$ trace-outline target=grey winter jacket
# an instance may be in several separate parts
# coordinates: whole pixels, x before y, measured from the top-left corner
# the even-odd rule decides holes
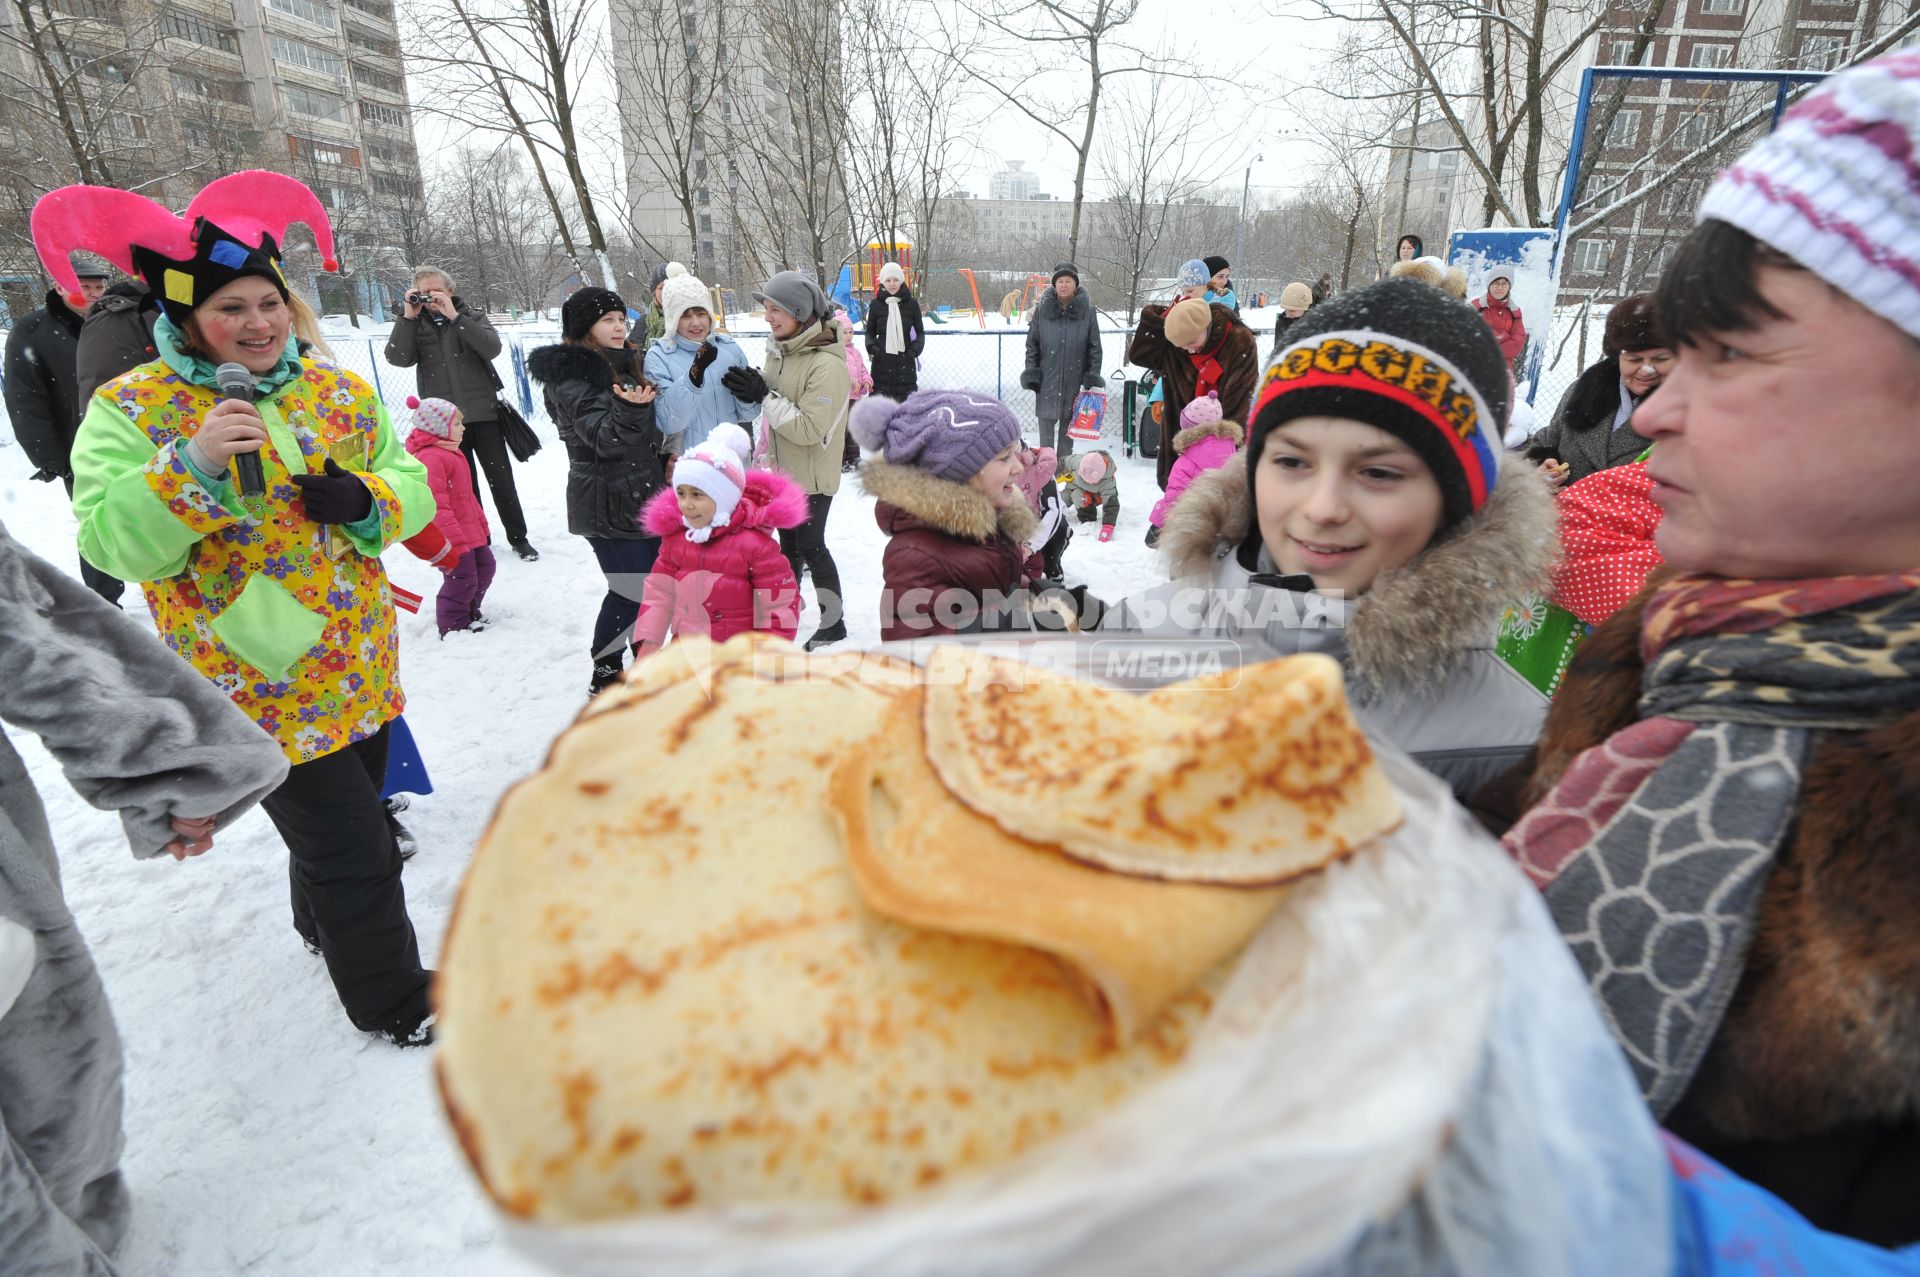
[[[78,341],[76,376],[81,416],[99,386],[158,356],[153,334],[160,310],[145,287],[136,281],[114,285],[88,308]]]
[[[173,838],[169,820],[219,815],[221,826],[279,786],[289,767],[279,747],[221,692],[134,620],[17,544],[0,527],[0,720],[39,735],[81,797],[101,809],[118,809],[131,848],[137,858],[158,856]],[[0,1012],[0,1268],[11,1277],[112,1273],[109,1255],[126,1227],[129,1202],[117,1168],[121,1152],[121,1047],[99,974],[61,891],[60,869],[45,812],[20,756],[0,732],[0,917],[30,931],[36,942],[25,984]]]
[[[1040,421],[1056,422],[1071,417],[1080,390],[1101,387],[1103,355],[1097,313],[1084,289],[1076,292],[1071,302],[1063,306],[1051,288],[1040,297],[1030,312],[1022,386],[1036,393],[1036,415]]]
[[[1528,458],[1536,462],[1552,457],[1569,464],[1563,487],[1604,469],[1631,462],[1641,455],[1653,442],[1634,431],[1631,418],[1617,429],[1612,425],[1622,394],[1616,359],[1608,358],[1588,367],[1563,396],[1549,425],[1532,436],[1527,449]]]
[[[1510,602],[1546,588],[1555,539],[1555,509],[1544,483],[1529,469],[1515,465],[1502,474],[1486,507],[1454,534],[1398,569],[1382,574],[1362,598],[1347,601],[1253,579],[1277,570],[1262,547],[1250,567],[1244,557],[1252,513],[1244,466],[1233,465],[1198,476],[1167,518],[1158,546],[1169,556],[1173,580],[1127,599],[1107,614],[1101,631],[1134,631],[1147,636],[1227,638],[1240,644],[1245,662],[1318,650],[1341,661],[1360,724],[1406,751],[1464,797],[1519,762],[1535,742],[1549,702],[1494,652],[1499,618]]]
[[[395,367],[416,367],[419,398],[438,397],[454,403],[468,422],[485,422],[497,420],[497,396],[501,386],[491,366],[502,349],[502,340],[482,311],[453,298],[458,318],[447,322],[424,311],[415,319],[397,319],[385,349],[386,360]]]

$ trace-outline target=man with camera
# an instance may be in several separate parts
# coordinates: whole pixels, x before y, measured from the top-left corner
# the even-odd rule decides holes
[[[502,341],[481,308],[467,306],[455,294],[452,278],[442,269],[423,265],[415,270],[412,289],[405,296],[402,317],[395,323],[384,353],[392,366],[417,368],[418,397],[446,399],[459,407],[466,427],[461,449],[466,455],[478,495],[480,470],[484,472],[500,520],[512,548],[524,561],[538,560],[538,552],[530,545],[499,417],[502,410],[498,398],[502,385],[491,363],[501,351]]]

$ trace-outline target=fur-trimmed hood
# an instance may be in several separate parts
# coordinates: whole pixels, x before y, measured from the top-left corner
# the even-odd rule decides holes
[[[615,384],[613,366],[607,357],[591,347],[568,343],[559,343],[534,349],[527,354],[526,365],[529,376],[543,384],[554,384],[582,380],[595,390],[607,390]],[[638,350],[629,345],[626,352],[638,369]]]
[[[743,529],[769,530],[798,527],[808,520],[807,496],[788,476],[775,471],[751,470],[746,473],[742,494],[728,524],[713,531],[710,541],[716,541]],[[642,512],[641,525],[648,534],[665,538],[686,531],[674,488],[665,488],[648,501]]]
[[[1371,693],[1432,688],[1447,679],[1473,649],[1490,647],[1503,610],[1526,595],[1547,591],[1557,546],[1557,515],[1551,494],[1534,470],[1511,464],[1500,476],[1484,509],[1402,567],[1382,573],[1367,593],[1354,602],[1347,626],[1348,663],[1354,677]],[[1222,557],[1238,553],[1254,522],[1245,466],[1229,465],[1195,478],[1167,517],[1160,540],[1175,579],[1211,576]]]
[[[1055,320],[1079,320],[1092,313],[1092,304],[1084,287],[1077,288],[1071,301],[1063,305],[1060,301],[1056,292],[1049,286],[1035,302],[1035,309],[1045,312],[1047,318]]]
[[[1003,509],[994,507],[983,494],[963,483],[941,479],[917,467],[890,463],[876,456],[863,461],[859,471],[862,488],[877,499],[876,518],[882,530],[892,536],[919,526],[965,540],[984,543],[998,533],[1017,544],[1025,541],[1038,526],[1037,518],[1025,500]]]
[[[1207,422],[1183,428],[1173,436],[1172,447],[1176,455],[1183,453],[1193,444],[1202,439],[1211,437],[1225,439],[1237,449],[1243,442],[1246,434],[1240,423],[1229,418],[1214,422]]]

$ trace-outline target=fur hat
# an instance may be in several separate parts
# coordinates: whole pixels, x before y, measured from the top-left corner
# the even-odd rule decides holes
[[[413,429],[422,431],[443,440],[450,439],[453,424],[461,419],[460,409],[449,401],[438,398],[421,399],[410,394],[405,401],[413,414]]]
[[[562,336],[565,341],[578,342],[586,338],[593,326],[606,314],[616,312],[626,315],[627,307],[620,295],[608,289],[584,285],[568,296],[562,304]]]
[[[1205,261],[1200,259],[1190,259],[1182,264],[1177,273],[1177,284],[1184,288],[1203,287],[1209,282],[1211,274]]]
[[[1285,286],[1280,294],[1279,303],[1283,310],[1308,310],[1313,304],[1312,290],[1306,283],[1295,281]]]
[[[1270,362],[1256,396],[1247,448],[1250,483],[1268,432],[1302,415],[1342,417],[1373,425],[1406,442],[1428,464],[1444,497],[1444,528],[1458,523],[1483,507],[1497,479],[1500,436],[1507,420],[1511,394],[1506,364],[1493,333],[1475,310],[1414,279],[1392,278],[1317,305],[1288,330],[1288,344]]]
[[[683,274],[667,278],[660,291],[660,303],[666,335],[670,337],[677,335],[677,324],[686,310],[697,308],[711,311],[711,302],[706,285],[692,274]]]
[[[904,285],[906,281],[905,272],[897,261],[889,261],[880,268],[877,277],[877,282],[884,283],[891,281],[897,281]]]
[[[1102,452],[1093,452],[1082,456],[1076,464],[1076,473],[1081,483],[1090,487],[1099,485],[1108,474],[1109,464],[1107,457]]]
[[[1070,276],[1078,285],[1081,281],[1080,273],[1074,263],[1064,260],[1056,265],[1049,280],[1050,285],[1055,284],[1062,275]]]
[[[1228,259],[1218,255],[1210,255],[1202,259],[1209,273],[1209,278],[1231,268]]]
[[[691,487],[705,494],[715,502],[715,513],[707,529],[689,529],[690,538],[699,542],[707,539],[694,533],[727,526],[745,488],[746,472],[741,459],[727,442],[715,442],[710,438],[680,456],[673,467],[672,482],[675,487]]]
[[[291,294],[280,266],[281,243],[291,222],[303,221],[312,229],[326,271],[337,271],[332,230],[327,213],[311,189],[291,177],[263,170],[244,170],[208,182],[178,216],[143,195],[110,187],[75,185],[48,192],[34,206],[30,220],[32,238],[46,272],[76,311],[87,307],[70,254],[74,249],[90,249],[120,270],[143,279],[171,322],[183,325],[196,306],[238,278],[265,278],[287,299]]]
[[[1218,422],[1224,418],[1217,391],[1210,391],[1206,396],[1195,398],[1182,410],[1179,420],[1182,428]]]
[[[1635,294],[1615,303],[1608,313],[1603,332],[1602,354],[1604,359],[1613,359],[1623,352],[1659,348],[1667,345],[1651,294]]]
[[[915,466],[939,478],[964,484],[1005,448],[1020,438],[1020,424],[1011,411],[996,399],[963,391],[925,390],[913,393],[902,403],[877,394],[863,399],[851,411],[849,430],[863,450],[881,453],[890,464]]]
[[[1388,272],[1390,278],[1413,278],[1437,288],[1458,300],[1464,300],[1467,292],[1467,281],[1464,269],[1458,266],[1450,268],[1437,257],[1423,256],[1410,261],[1393,263]]]
[[[768,280],[762,289],[751,294],[754,299],[764,305],[770,302],[786,311],[803,325],[827,318],[831,313],[831,306],[817,281],[801,272],[788,270],[777,273]]]
[[[1717,176],[1700,204],[1696,217],[1727,222],[1784,254],[1909,335],[1920,337],[1920,273],[1914,268],[1914,246],[1920,234],[1920,50],[1904,49],[1855,65],[1823,81],[1785,114],[1779,126]]]
[[[1197,298],[1188,298],[1177,303],[1166,312],[1163,327],[1165,338],[1172,345],[1184,349],[1204,339],[1210,328],[1212,320],[1211,305]]]

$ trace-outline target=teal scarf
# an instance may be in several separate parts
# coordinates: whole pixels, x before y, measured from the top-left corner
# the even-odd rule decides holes
[[[154,332],[156,349],[162,362],[179,377],[193,384],[217,390],[216,364],[183,349],[183,334],[163,312],[157,320]],[[256,396],[262,398],[271,395],[304,370],[297,353],[299,341],[290,330],[286,344],[276,365],[266,373],[255,375]]]

